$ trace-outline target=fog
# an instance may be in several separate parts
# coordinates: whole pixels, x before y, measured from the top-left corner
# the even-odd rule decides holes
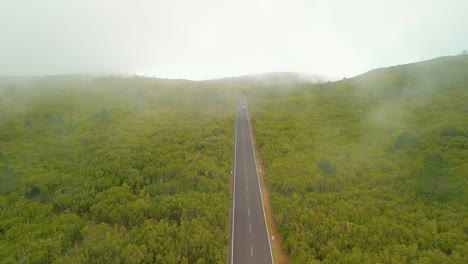
[[[318,1],[298,0],[238,0],[234,1],[214,0],[183,1],[179,0],[156,1],[86,0],[77,1],[49,0],[38,1],[28,0],[3,1],[0,6],[0,75],[39,75],[81,73],[113,73],[130,74],[134,73],[166,78],[208,79],[245,74],[276,71],[292,71],[349,77],[379,67],[419,61],[440,56],[457,54],[468,47],[468,37],[466,33],[468,1],[462,0],[385,0],[381,1],[365,0],[322,0]]]

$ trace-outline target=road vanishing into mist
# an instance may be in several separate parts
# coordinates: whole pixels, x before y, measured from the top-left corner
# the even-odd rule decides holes
[[[239,95],[237,99],[235,138],[234,146],[235,150],[234,166],[233,173],[233,202],[231,244],[231,264],[246,264],[253,263],[257,264],[268,263],[273,263],[273,260],[263,205],[255,157],[249,125],[246,100],[245,96]]]

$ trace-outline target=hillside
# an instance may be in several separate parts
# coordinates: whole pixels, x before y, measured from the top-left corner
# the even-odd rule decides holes
[[[294,263],[468,263],[467,187],[468,155],[468,55],[440,58],[419,63],[374,70],[357,77],[333,83],[291,86],[286,89],[275,87],[247,90],[254,129],[266,172],[266,178],[275,220],[283,239],[282,246]]]
[[[331,83],[317,83],[293,73],[278,73],[198,82],[140,77],[68,75],[37,77],[0,77],[0,263],[225,263],[228,242],[229,188],[236,93],[246,93],[257,143],[265,169],[274,219],[282,237],[282,247],[294,263],[468,263],[467,187],[468,155],[468,54],[405,65],[373,70],[357,77]]]
[[[231,166],[231,144],[235,94],[227,90],[199,87],[193,82],[145,78],[70,76],[51,76],[47,77],[2,77],[0,84],[0,263],[223,263],[226,258],[227,235],[226,230],[229,211],[229,178]]]

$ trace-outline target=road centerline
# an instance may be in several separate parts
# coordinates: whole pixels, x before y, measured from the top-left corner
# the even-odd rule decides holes
[[[251,263],[268,264],[272,264],[273,260],[266,222],[258,176],[257,167],[253,145],[251,129],[249,124],[245,96],[238,96],[237,100],[236,109],[235,142],[233,178],[233,205],[231,239],[231,264],[247,264]],[[253,176],[257,178],[257,184],[254,184]],[[253,252],[253,245],[256,249],[254,256]],[[238,166],[244,169],[237,169]],[[254,233],[251,232],[254,228]],[[245,189],[241,187],[245,186]]]

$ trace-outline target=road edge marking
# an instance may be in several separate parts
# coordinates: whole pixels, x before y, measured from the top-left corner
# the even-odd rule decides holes
[[[266,216],[264,207],[262,190],[260,185],[259,178],[258,169],[256,159],[252,136],[252,129],[250,119],[250,115],[248,110],[248,106],[246,110],[247,114],[248,124],[249,128],[250,138],[255,165],[256,171],[257,181],[259,189],[261,200],[263,213],[267,235],[268,242],[270,253],[272,263],[274,264],[274,259],[272,254],[272,250],[270,241],[270,237],[268,229],[268,225],[266,220]],[[247,101],[245,96],[245,103],[247,106]],[[237,118],[236,121],[237,123]]]
[[[233,184],[233,192],[232,196],[233,196],[232,217],[231,239],[231,262],[229,263],[233,264],[233,259],[234,253],[233,255],[234,243],[234,231],[235,211],[235,185],[236,187],[235,181],[236,169],[237,149],[237,133],[238,127],[237,129],[238,111],[237,112],[238,104],[238,98],[236,98],[236,105],[235,109],[236,113],[235,118],[236,118],[235,122],[235,126],[234,155],[234,165],[232,178]]]

